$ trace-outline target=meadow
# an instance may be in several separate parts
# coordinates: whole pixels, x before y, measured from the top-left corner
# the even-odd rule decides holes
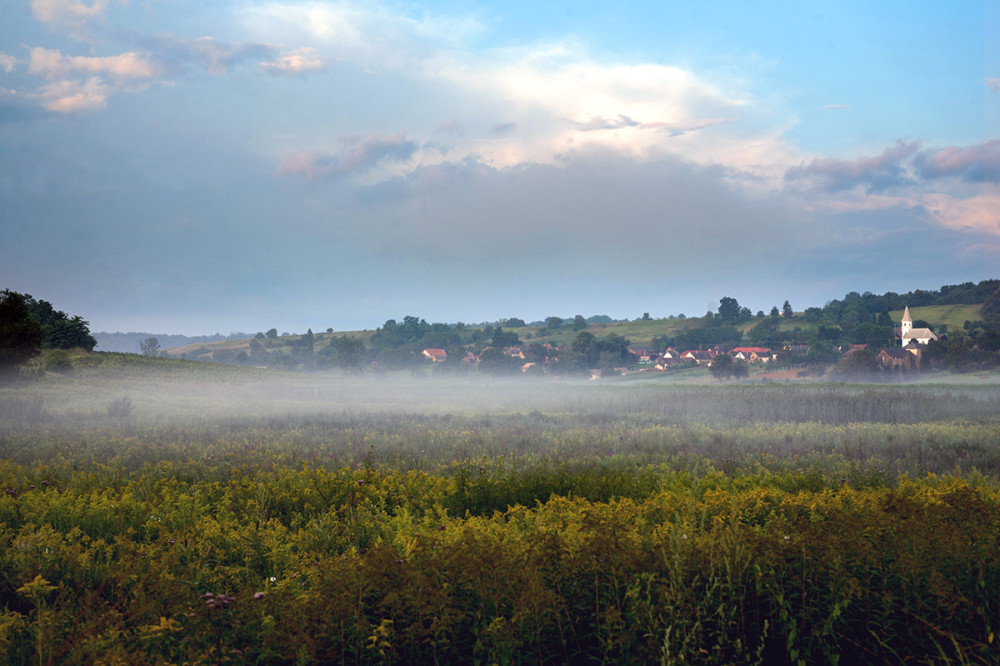
[[[723,385],[627,379],[606,382],[466,380],[299,375],[153,359],[135,365],[108,355],[102,363],[0,389],[0,660],[9,663],[374,663],[775,663],[998,663],[1000,623],[1000,386],[996,383]]]

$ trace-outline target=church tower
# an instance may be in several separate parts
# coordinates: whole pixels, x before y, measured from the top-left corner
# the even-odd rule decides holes
[[[907,335],[912,328],[912,320],[909,311],[908,306],[906,306],[902,317],[900,333],[902,342],[905,346]]]

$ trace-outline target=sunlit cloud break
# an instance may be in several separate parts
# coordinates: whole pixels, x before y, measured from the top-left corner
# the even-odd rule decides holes
[[[267,71],[276,74],[299,74],[312,71],[324,70],[325,66],[325,58],[319,55],[317,48],[304,47],[292,51],[281,56],[272,61],[262,62],[261,67]]]

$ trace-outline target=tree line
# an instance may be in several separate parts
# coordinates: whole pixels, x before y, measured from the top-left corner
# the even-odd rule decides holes
[[[5,288],[0,294],[0,374],[8,375],[19,366],[39,355],[43,349],[67,350],[77,348],[92,352],[97,342],[89,332],[89,323],[79,315],[73,316],[54,308],[50,302],[33,298],[30,294],[22,294]]]

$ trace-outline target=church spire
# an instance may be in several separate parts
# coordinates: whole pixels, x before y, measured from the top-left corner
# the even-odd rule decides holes
[[[912,320],[909,311],[908,306],[906,306],[901,321],[900,336],[903,347],[905,346],[907,341],[907,335],[912,328]]]

